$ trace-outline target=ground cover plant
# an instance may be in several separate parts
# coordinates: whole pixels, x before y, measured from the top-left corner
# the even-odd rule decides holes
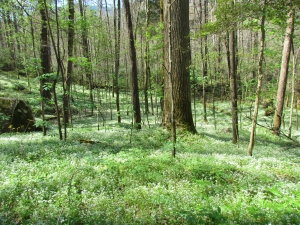
[[[116,115],[111,121],[108,109],[102,108],[102,112],[106,119],[98,129],[97,116],[87,117],[81,112],[74,117],[73,127],[68,128],[68,140],[59,141],[55,122],[49,123],[47,136],[42,136],[41,132],[23,133],[5,133],[0,136],[0,224],[246,224],[300,224],[300,158],[299,145],[284,137],[273,136],[267,128],[258,127],[256,144],[253,158],[247,155],[250,121],[246,118],[250,110],[245,110],[239,113],[243,119],[240,124],[240,139],[238,144],[231,144],[230,122],[231,118],[226,111],[230,102],[217,102],[217,129],[214,128],[212,110],[208,112],[208,123],[202,123],[201,110],[199,105],[197,125],[198,134],[194,135],[179,132],[178,137],[176,158],[171,157],[172,145],[169,132],[160,127],[158,115],[149,117],[149,124],[145,119],[141,131],[131,129],[131,116],[123,112],[121,124],[116,123]],[[33,108],[38,107],[37,93],[20,91],[17,97],[26,98]],[[12,87],[10,80],[1,79],[0,96],[8,95]],[[267,126],[271,119],[266,117],[260,112],[260,123]],[[297,131],[293,131],[294,139],[297,140]]]

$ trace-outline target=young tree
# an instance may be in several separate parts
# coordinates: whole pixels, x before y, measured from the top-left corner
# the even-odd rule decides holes
[[[176,122],[176,126],[188,131],[195,133],[196,131],[193,121],[191,106],[190,74],[189,68],[191,61],[189,30],[189,1],[176,0],[172,1],[164,0],[164,20],[165,24],[164,39],[164,59],[166,72],[164,79],[164,96],[163,119],[163,125],[166,127],[171,127],[172,122]],[[173,116],[175,116],[175,121],[171,121]],[[175,110],[176,116],[173,115]]]
[[[204,41],[204,50],[203,47],[203,42],[201,39],[201,48],[202,66],[202,72],[203,70],[202,79],[203,77],[202,85],[203,91],[202,89],[203,97],[203,121],[205,122],[209,121],[207,119],[207,97],[206,90],[208,74],[208,38],[206,34],[203,39]],[[208,21],[208,0],[204,0],[204,10],[203,17],[204,15],[203,21],[205,25]],[[202,18],[200,18],[200,21],[202,21]]]
[[[132,99],[134,115],[134,123],[137,129],[141,129],[141,120],[140,105],[138,87],[137,66],[136,51],[134,43],[133,29],[131,15],[129,0],[123,0],[124,8],[125,8],[126,20],[128,32],[130,53],[131,71],[131,85]]]
[[[118,123],[122,122],[121,121],[120,109],[119,94],[119,77],[120,57],[120,45],[121,17],[121,7],[120,0],[117,0],[117,6],[116,8],[115,0],[113,1],[114,7],[114,28],[115,48],[115,70],[114,85],[116,96],[116,104]]]
[[[45,13],[47,21],[47,26],[55,55],[56,60],[57,64],[57,70],[56,75],[53,80],[52,87],[53,94],[54,98],[54,104],[55,106],[58,126],[59,136],[60,140],[64,139],[63,138],[61,127],[60,114],[60,112],[56,90],[56,86],[60,72],[63,77],[64,71],[60,53],[60,34],[59,23],[58,16],[59,18],[58,11],[58,1],[56,0],[55,3],[55,13],[56,33],[56,41],[55,43],[53,32],[51,28],[50,21],[49,12],[46,0],[43,0]],[[65,132],[65,140],[67,135],[66,125],[64,130]],[[65,96],[65,88],[63,85],[63,93]],[[44,116],[43,119],[44,121]]]
[[[73,55],[74,35],[74,16],[75,12],[74,7],[74,0],[68,0],[68,8],[69,12],[68,19],[68,54],[67,71],[64,75],[64,79],[66,92],[64,96],[64,106],[65,104],[64,111],[64,115],[65,123],[69,123],[70,113],[70,108],[69,110],[70,104],[70,94],[73,69],[73,63],[72,59]]]
[[[260,28],[261,32],[261,36],[260,49],[258,67],[258,80],[256,92],[255,106],[253,115],[251,131],[250,140],[248,149],[248,153],[251,157],[252,155],[252,151],[254,146],[255,138],[256,126],[258,113],[258,109],[259,105],[261,88],[262,84],[263,72],[264,49],[265,45],[265,12],[265,8],[266,0],[264,0],[263,3],[263,15],[262,15]]]
[[[290,56],[291,47],[293,31],[294,27],[295,13],[295,9],[292,7],[288,14],[287,26],[286,30],[286,34],[283,47],[282,58],[280,74],[278,85],[277,98],[276,108],[273,123],[273,133],[277,135],[281,134],[280,133],[280,129],[282,120],[283,112],[284,100],[286,88],[288,72]]]
[[[238,98],[237,91],[237,63],[236,52],[237,48],[236,31],[236,26],[234,25],[230,33],[229,38],[229,49],[230,55],[228,64],[229,66],[230,83],[231,99],[232,106],[231,110],[232,114],[232,143],[237,143],[238,139],[238,106],[237,102]],[[235,2],[230,3],[233,11],[235,7]]]
[[[297,65],[298,57],[300,52],[300,48],[298,48],[295,52],[294,46],[292,46],[293,58],[292,81],[292,93],[290,109],[290,115],[289,124],[288,133],[288,137],[291,138],[291,135],[293,123],[293,110],[295,106],[295,93],[296,95],[295,86],[295,80],[297,69]],[[298,119],[298,115],[296,115],[297,117]]]
[[[149,60],[150,62],[149,55],[149,39],[148,35],[146,35],[146,39],[145,54],[145,64],[144,75],[145,73],[144,80],[144,89],[145,107],[145,113],[147,116],[148,119],[149,108],[148,99],[148,89],[150,81],[150,69]],[[150,12],[149,7],[149,0],[147,0],[145,1],[146,5],[146,33],[149,27],[149,16]]]
[[[92,113],[93,114],[94,103],[93,92],[92,94],[93,84],[92,68],[91,61],[91,55],[89,47],[88,34],[88,24],[85,13],[85,9],[84,0],[80,0],[78,1],[79,5],[81,19],[82,39],[83,56],[85,57],[86,61],[84,65],[85,69],[86,75],[88,79],[90,101]]]

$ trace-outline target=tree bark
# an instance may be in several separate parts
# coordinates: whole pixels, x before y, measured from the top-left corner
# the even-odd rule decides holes
[[[280,129],[282,120],[283,112],[284,100],[286,88],[288,72],[290,56],[291,47],[294,24],[295,10],[296,9],[291,9],[288,15],[286,34],[283,47],[282,58],[280,74],[278,86],[276,108],[273,123],[273,133],[277,135],[281,134],[280,133]]]
[[[131,85],[132,99],[134,115],[134,123],[137,129],[141,129],[141,120],[140,105],[138,87],[137,66],[136,51],[134,43],[133,29],[131,15],[129,0],[123,0],[123,2],[125,10],[127,26],[128,31],[129,43],[130,52],[131,70]]]
[[[164,57],[165,67],[170,76],[164,76],[164,93],[163,126],[167,127],[171,127],[172,117],[172,104],[174,104],[176,115],[176,126],[185,130],[195,133],[196,131],[193,121],[191,106],[190,74],[189,68],[191,61],[189,30],[189,1],[172,0],[171,7],[168,7],[168,0],[164,0],[164,19],[165,23],[164,52],[165,56]],[[174,95],[173,102],[172,101],[172,91]],[[171,38],[169,38],[169,29],[170,31]],[[173,46],[170,52],[170,46]],[[170,63],[172,64],[170,68]]]

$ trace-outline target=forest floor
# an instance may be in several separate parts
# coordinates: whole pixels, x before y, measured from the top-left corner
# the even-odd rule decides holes
[[[41,132],[21,133],[7,133],[0,135],[0,224],[196,224],[295,224],[300,225],[300,145],[284,137],[274,136],[268,128],[272,118],[263,116],[263,110],[259,115],[259,123],[265,127],[258,126],[256,141],[252,157],[247,155],[250,132],[249,107],[245,105],[239,114],[240,137],[238,144],[231,144],[231,129],[230,103],[225,101],[216,101],[216,121],[210,106],[208,110],[208,123],[202,122],[201,103],[197,107],[197,135],[179,132],[176,147],[177,151],[176,158],[171,157],[172,144],[169,132],[159,127],[160,115],[143,117],[143,125],[140,131],[131,128],[131,113],[127,116],[126,109],[131,102],[123,95],[122,123],[118,124],[114,113],[110,113],[110,101],[115,101],[109,94],[100,92],[101,106],[93,117],[85,114],[85,106],[79,107],[75,102],[84,102],[85,93],[80,93],[79,88],[74,100],[76,114],[73,118],[73,126],[67,129],[68,138],[64,141],[59,140],[58,129],[55,121],[49,121],[47,135],[43,136]],[[13,97],[25,99],[37,114],[39,105],[38,91],[28,89],[25,79],[18,80],[12,75],[0,74],[0,97]],[[292,132],[294,140],[299,141],[300,132],[294,129]],[[15,91],[19,84],[26,86],[25,90]],[[282,131],[287,133],[287,127]]]

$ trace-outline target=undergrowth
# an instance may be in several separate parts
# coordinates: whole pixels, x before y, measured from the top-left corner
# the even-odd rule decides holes
[[[68,140],[59,142],[55,122],[50,125],[47,137],[38,132],[28,133],[8,133],[0,135],[0,224],[154,224],[238,224],[242,225],[257,224],[300,224],[300,156],[299,147],[287,139],[274,136],[267,130],[258,126],[253,158],[247,155],[250,122],[246,120],[242,120],[239,143],[235,145],[231,143],[231,133],[227,131],[230,115],[218,113],[216,130],[213,125],[213,114],[208,112],[209,123],[201,123],[201,114],[198,115],[197,134],[193,135],[179,132],[176,146],[177,152],[176,158],[171,157],[172,145],[169,132],[161,128],[158,123],[158,117],[150,117],[149,125],[145,119],[141,131],[131,130],[131,118],[124,116],[121,124],[108,119],[98,128],[96,117],[85,117],[81,115],[74,118],[73,128],[68,128]],[[226,108],[229,104],[220,102],[218,108]],[[81,142],[85,140],[93,142]]]

